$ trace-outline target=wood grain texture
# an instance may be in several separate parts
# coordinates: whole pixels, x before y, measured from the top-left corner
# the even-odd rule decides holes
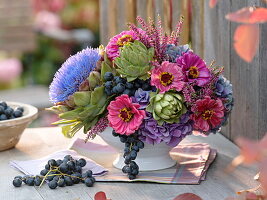
[[[0,199],[11,200],[23,200],[27,199],[34,200],[56,200],[60,199],[69,200],[84,200],[93,199],[94,194],[99,191],[104,191],[109,198],[116,200],[153,200],[170,200],[181,193],[190,192],[200,196],[203,200],[219,200],[224,199],[229,196],[233,196],[236,191],[252,187],[256,185],[252,178],[256,173],[256,169],[252,168],[239,167],[231,174],[224,173],[224,169],[233,158],[238,155],[239,149],[232,143],[220,134],[212,135],[206,138],[190,136],[185,139],[183,143],[203,142],[208,143],[214,148],[218,150],[218,156],[210,168],[207,174],[207,180],[198,185],[174,185],[147,183],[120,183],[98,182],[91,188],[86,187],[82,184],[75,185],[70,187],[58,188],[55,190],[50,190],[46,185],[40,188],[30,187],[26,186],[19,188],[15,188],[11,186],[11,182],[14,176],[21,174],[8,166],[8,162],[13,159],[22,160],[36,159],[47,155],[59,150],[66,149],[72,141],[62,136],[60,128],[38,128],[28,129],[24,132],[20,141],[16,148],[8,151],[0,152],[0,186]],[[77,137],[84,137],[83,133],[79,132]],[[102,159],[99,157],[97,163]]]
[[[35,39],[35,34],[33,30],[33,15],[31,5],[29,0],[24,0],[20,1],[12,0],[8,1],[4,0],[0,0],[0,50],[6,51],[10,53],[17,53],[34,50],[36,46]]]
[[[108,32],[109,34],[108,17],[108,4],[109,0],[100,0],[100,34],[101,44],[106,45],[107,45],[107,44],[109,40],[109,36]]]
[[[191,46],[195,53],[196,52],[199,56],[203,57],[204,55],[204,4],[205,0],[192,0],[192,15],[191,19],[190,28]]]
[[[260,29],[261,29],[260,33],[260,37],[259,60],[259,110],[259,117],[258,115],[259,120],[258,124],[259,130],[258,139],[262,138],[267,132],[267,125],[266,121],[267,117],[267,100],[266,102],[267,96],[267,65],[266,67],[267,60],[266,55],[267,57],[267,36],[266,38],[267,30],[267,23],[260,25]],[[263,7],[267,7],[266,3],[261,2],[261,6]]]
[[[239,136],[242,136],[257,139],[261,138],[267,130],[266,120],[267,118],[267,106],[266,102],[267,92],[267,79],[266,81],[267,66],[263,64],[267,62],[266,52],[267,53],[265,42],[266,44],[266,24],[261,25],[261,39],[259,51],[251,63],[248,63],[242,60],[236,53],[233,47],[234,40],[233,39],[234,31],[239,24],[225,20],[225,14],[236,11],[243,7],[250,6],[267,6],[261,0],[241,0],[219,1],[216,7],[212,9],[208,7],[208,1],[202,2],[204,6],[202,10],[201,6],[201,2],[193,0],[192,9],[191,37],[193,50],[204,57],[205,60],[209,65],[212,60],[216,60],[216,65],[220,66],[224,66],[225,70],[224,75],[232,81],[235,100],[235,105],[228,124],[223,130],[223,134],[232,140]]]
[[[233,86],[235,101],[235,106],[231,115],[231,139],[235,139],[237,137],[241,135],[245,137],[256,139],[258,138],[259,130],[258,124],[259,116],[259,103],[258,105],[259,97],[259,54],[257,54],[251,63],[247,63],[240,58],[236,53],[231,45],[230,61],[231,69],[231,79]],[[231,11],[235,11],[243,7],[252,5],[256,5],[260,0],[251,0],[243,1],[239,0],[238,2],[232,1]],[[233,45],[233,35],[235,30],[238,25],[237,23],[231,23],[231,42]]]
[[[108,15],[108,20],[109,34],[109,38],[110,38],[117,34],[117,14],[118,10],[117,5],[117,0],[109,0]]]

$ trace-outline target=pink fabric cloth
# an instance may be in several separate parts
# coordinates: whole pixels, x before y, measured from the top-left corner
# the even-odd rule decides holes
[[[126,175],[116,168],[112,167],[112,162],[116,155],[116,150],[108,145],[102,140],[94,141],[90,141],[86,144],[82,139],[78,139],[72,144],[71,148],[84,155],[93,159],[107,168],[109,172],[105,176],[97,177],[97,181],[121,181],[126,182],[139,181],[154,182],[158,183],[175,184],[199,184],[203,180],[205,180],[207,171],[210,165],[214,160],[216,156],[216,150],[210,148],[209,144],[201,143],[181,144],[171,150],[171,155],[179,164],[171,168],[156,171],[144,172],[140,172],[137,179],[133,180],[129,180]]]
[[[107,169],[106,169],[92,160],[88,158],[84,157],[80,155],[76,152],[72,150],[62,150],[64,151],[59,151],[42,158],[34,160],[24,161],[20,161],[14,160],[9,163],[11,167],[17,169],[27,175],[35,175],[39,174],[41,170],[43,170],[49,159],[55,159],[55,160],[59,159],[63,159],[65,155],[70,155],[75,159],[83,158],[86,159],[87,163],[85,167],[83,167],[83,171],[91,170],[95,176],[99,176],[103,175],[107,173]]]

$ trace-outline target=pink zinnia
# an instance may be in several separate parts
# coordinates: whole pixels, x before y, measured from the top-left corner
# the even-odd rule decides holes
[[[209,70],[206,66],[205,62],[197,55],[192,52],[189,52],[185,53],[176,59],[177,64],[181,67],[182,67],[183,72],[186,74],[186,81],[189,82],[196,82],[196,85],[201,86],[203,86],[209,82],[210,80],[211,75]]]
[[[129,42],[134,42],[134,40],[138,40],[139,39],[135,32],[131,30],[129,31],[124,31],[110,39],[110,40],[107,46],[106,47],[106,52],[108,56],[111,60],[113,60],[117,57],[119,56],[119,48],[124,46],[125,45],[131,43]]]
[[[206,132],[208,132],[210,129],[218,127],[221,123],[223,119],[224,115],[224,107],[222,102],[219,98],[215,100],[208,96],[205,96],[204,99],[197,100],[195,106],[192,107],[192,111],[194,112],[192,116],[192,118],[194,121],[194,129]]]
[[[140,105],[136,103],[132,103],[131,97],[130,99],[128,95],[127,95],[125,94],[118,97],[116,97],[116,100],[111,102],[108,107],[108,116],[109,124],[116,132],[116,133],[124,135],[129,135],[133,133],[137,130],[138,130],[145,116],[145,111],[143,110],[138,110],[140,107]]]
[[[185,83],[184,80],[184,76],[181,68],[175,63],[171,63],[167,61],[164,61],[161,65],[160,67],[155,68],[152,70],[151,81],[151,85],[156,86],[160,91],[160,93],[163,93],[171,89],[176,89],[174,90],[181,91],[183,88]]]

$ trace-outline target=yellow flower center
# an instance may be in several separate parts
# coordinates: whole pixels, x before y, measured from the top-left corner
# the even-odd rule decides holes
[[[207,110],[203,113],[202,114],[202,118],[205,120],[210,120],[212,117],[214,113],[214,111],[212,110]]]
[[[121,47],[130,43],[134,41],[131,35],[123,35],[122,37],[118,39],[117,44],[120,48]]]
[[[197,67],[195,66],[191,66],[189,69],[189,77],[190,79],[194,79],[199,77],[199,71]]]
[[[126,108],[120,109],[120,114],[118,115],[123,121],[128,122],[132,119],[133,115],[130,110],[127,109],[129,108],[124,107]]]
[[[166,86],[171,84],[174,78],[174,77],[171,73],[167,72],[162,72],[160,75],[160,81],[163,86]]]

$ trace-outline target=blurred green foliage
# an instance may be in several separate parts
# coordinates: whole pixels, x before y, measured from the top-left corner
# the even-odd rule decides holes
[[[36,51],[23,54],[21,60],[23,64],[23,68],[22,81],[23,85],[32,84],[40,84],[49,85],[52,80],[55,73],[64,61],[64,56],[61,50],[58,48],[53,40],[48,38],[44,36],[38,35],[37,38],[37,46]]]

